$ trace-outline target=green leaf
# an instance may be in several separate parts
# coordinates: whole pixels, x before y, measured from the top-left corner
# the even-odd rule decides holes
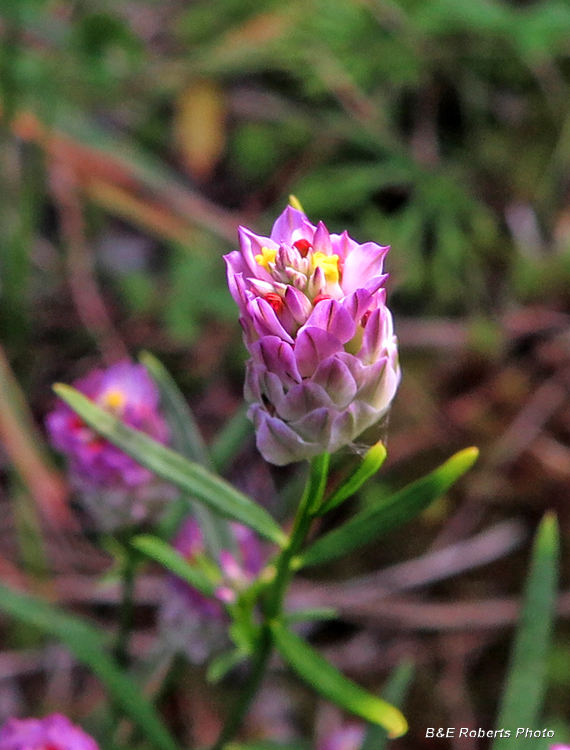
[[[540,713],[546,688],[548,656],[556,605],[558,576],[559,531],[555,515],[547,512],[538,530],[534,544],[531,564],[524,595],[520,620],[511,654],[509,671],[496,728],[528,727],[534,730],[539,728]],[[497,737],[493,745],[493,750],[511,750],[520,746],[520,740],[513,731],[510,737]]]
[[[54,388],[55,392],[91,427],[126,453],[159,476],[194,495],[223,516],[236,520],[250,527],[264,537],[283,547],[287,542],[287,537],[267,512],[225,481],[152,439],[143,433],[127,426],[111,414],[103,410],[70,386],[58,384]]]
[[[317,515],[322,515],[329,511],[356,493],[364,483],[368,479],[378,471],[384,462],[387,455],[386,449],[383,443],[379,441],[368,450],[363,459],[353,472],[335,491],[319,510]]]
[[[223,653],[214,658],[208,667],[206,677],[207,681],[211,683],[216,683],[220,680],[231,670],[246,658],[249,654],[239,649],[234,649]]]
[[[334,619],[338,617],[338,613],[334,608],[321,607],[298,610],[286,613],[284,617],[284,621],[288,625],[300,622],[314,621],[318,621],[330,619]]]
[[[414,663],[409,659],[403,659],[392,673],[383,693],[383,698],[393,705],[397,708],[401,708],[414,673]],[[373,724],[369,724],[363,743],[360,750],[384,750],[388,737],[386,730],[382,727]]]
[[[155,381],[159,388],[161,396],[161,403],[172,434],[172,442],[175,449],[190,459],[209,469],[212,468],[207,449],[194,416],[182,394],[168,371],[158,359],[148,352],[142,352],[139,358],[141,362]]]
[[[169,545],[159,538],[148,535],[139,535],[133,539],[131,543],[133,547],[159,563],[208,597],[215,596],[215,585],[202,570],[190,563],[181,555]]]
[[[305,642],[278,622],[272,622],[271,629],[276,646],[283,659],[293,668],[296,673],[319,693],[336,704],[370,722],[383,726],[388,732],[390,737],[402,736],[407,730],[407,722],[399,710],[385,701],[369,693],[345,677]]]
[[[172,377],[160,361],[148,352],[142,352],[140,360],[155,381],[160,391],[162,407],[170,430],[173,448],[184,456],[200,464],[212,472],[214,467],[194,416],[185,399]],[[193,503],[191,498],[182,499],[185,505],[189,502],[203,532],[206,548],[215,559],[223,549],[234,549],[236,545],[227,522],[214,514],[200,502]]]
[[[315,513],[321,504],[326,487],[328,476],[328,472],[330,461],[330,454],[324,453],[311,459],[311,469],[308,482],[305,489],[305,493],[301,503],[309,502],[309,513]]]
[[[373,541],[379,536],[386,533],[410,520],[446,491],[454,482],[472,466],[478,455],[477,448],[467,448],[451,457],[440,467],[423,478],[407,486],[388,499],[383,499],[360,512],[342,526],[318,540],[295,560],[295,568],[320,564],[342,556]]]
[[[93,626],[76,617],[60,611],[48,603],[26,595],[18,593],[0,583],[0,610],[21,622],[35,627],[42,632],[60,640],[78,660],[91,669],[99,678],[105,686],[113,700],[140,729],[158,750],[178,750],[176,744],[153,707],[140,692],[136,683],[126,674],[120,670],[104,650],[106,639],[99,628]]]
[[[213,442],[210,450],[212,462],[217,470],[220,471],[227,468],[245,442],[251,438],[253,431],[253,426],[251,422],[247,417],[247,405],[238,410],[216,437]]]

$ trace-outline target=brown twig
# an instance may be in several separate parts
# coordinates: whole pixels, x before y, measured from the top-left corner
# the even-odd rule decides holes
[[[4,352],[0,346],[0,440],[15,468],[46,519],[53,525],[60,528],[75,528],[75,523],[67,505],[68,489],[58,473],[50,464],[48,457],[42,449],[42,440],[35,426],[24,396]]]
[[[72,296],[79,316],[86,328],[94,338],[105,360],[110,364],[120,359],[128,357],[128,351],[115,329],[97,283],[93,259],[86,242],[82,207],[76,175],[67,163],[56,160],[51,163],[50,176],[51,190],[58,208],[62,235],[67,248],[67,265]]]

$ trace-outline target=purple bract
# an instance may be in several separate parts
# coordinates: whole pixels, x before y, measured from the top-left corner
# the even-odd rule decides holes
[[[53,714],[42,719],[9,719],[0,730],[0,750],[99,750],[97,743],[78,727],[71,723],[67,717],[59,714]]]
[[[392,317],[385,303],[383,261],[388,249],[372,242],[358,244],[345,232],[340,235],[330,234],[322,222],[315,228],[301,211],[289,206],[274,224],[270,237],[257,236],[242,226],[239,231],[240,249],[225,256],[230,290],[239,308],[245,343],[251,355],[247,368],[245,395],[251,405],[248,413],[255,425],[258,448],[266,460],[281,465],[337,450],[353,441],[386,414],[397,389],[400,377],[396,339],[393,333]]]

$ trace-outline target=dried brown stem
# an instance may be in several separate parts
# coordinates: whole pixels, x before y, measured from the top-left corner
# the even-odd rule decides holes
[[[67,263],[71,292],[78,314],[84,325],[94,338],[105,360],[110,364],[128,356],[127,349],[114,327],[97,282],[93,258],[86,241],[82,206],[76,176],[66,163],[57,160],[52,163],[50,176],[51,190],[58,208],[62,235],[67,249]]]

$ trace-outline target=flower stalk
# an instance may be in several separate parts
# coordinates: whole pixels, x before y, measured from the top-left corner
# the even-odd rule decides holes
[[[273,639],[271,624],[281,615],[289,583],[294,572],[292,562],[308,536],[312,522],[321,503],[326,486],[330,458],[328,454],[323,454],[312,459],[310,463],[310,472],[302,499],[297,511],[288,543],[278,556],[274,564],[274,575],[268,586],[262,605],[262,622],[259,628],[250,673],[247,681],[240,692],[240,696],[228,718],[212,750],[222,750],[227,743],[231,741],[239,729],[255,697],[265,674],[266,668],[273,649]]]

